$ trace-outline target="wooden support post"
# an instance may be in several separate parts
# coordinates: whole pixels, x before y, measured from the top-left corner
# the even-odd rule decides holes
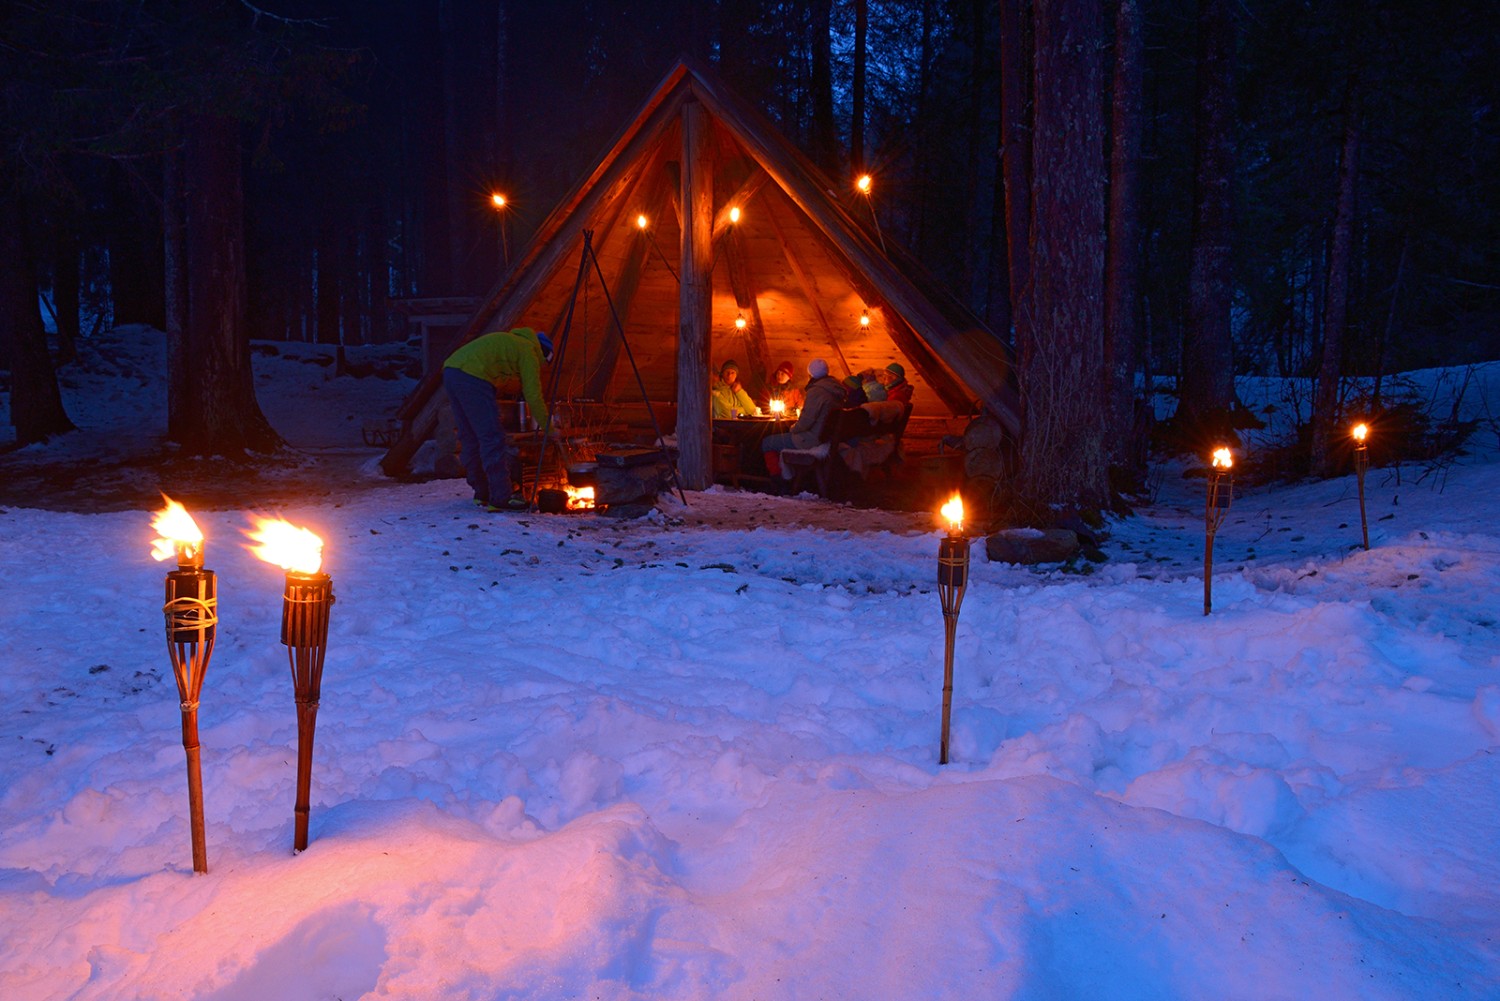
[[[702,491],[712,483],[711,432],[708,374],[711,354],[713,178],[708,117],[701,104],[693,100],[682,107],[683,157],[681,202],[685,218],[681,232],[679,321],[680,325],[677,361],[678,387],[678,471],[683,488]]]

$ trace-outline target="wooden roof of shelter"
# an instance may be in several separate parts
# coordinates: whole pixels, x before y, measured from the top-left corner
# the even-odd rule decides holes
[[[846,196],[763,116],[703,69],[679,61],[593,168],[554,210],[455,337],[451,349],[486,331],[524,325],[549,331],[556,343],[572,308],[567,345],[557,366],[558,398],[628,403],[642,400],[677,401],[679,443],[707,443],[708,379],[726,359],[735,359],[753,392],[782,361],[792,362],[797,385],[805,381],[808,361],[821,356],[836,377],[899,360],[915,388],[915,416],[963,416],[979,402],[1017,434],[1020,411],[1005,343],[902,250],[881,237],[868,200],[849,189]],[[405,430],[381,463],[388,474],[399,475],[436,426],[442,373],[427,372],[399,413]],[[600,265],[579,276],[585,231]],[[611,305],[623,328],[625,352],[611,317]]]

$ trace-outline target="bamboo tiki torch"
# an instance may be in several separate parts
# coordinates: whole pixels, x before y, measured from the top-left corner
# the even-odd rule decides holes
[[[1360,423],[1353,428],[1352,433],[1355,443],[1354,459],[1357,479],[1363,546],[1367,552],[1370,548],[1366,510],[1365,487],[1365,479],[1368,463],[1367,439],[1369,430],[1366,424]]]
[[[938,560],[938,583],[945,630],[945,648],[939,764],[947,764],[949,755],[951,707],[952,703],[954,650],[958,617],[966,589],[970,558],[970,540],[962,534],[963,505],[961,496],[956,494],[941,509],[941,515],[949,521],[948,535],[940,541]]]
[[[1205,521],[1206,537],[1204,567],[1204,616],[1211,613],[1212,558],[1215,535],[1228,511],[1232,498],[1232,453],[1228,447],[1219,447],[1213,451],[1211,468],[1208,475],[1207,497]]]
[[[180,697],[182,740],[186,756],[193,865],[195,873],[208,873],[198,723],[199,701],[206,671],[213,652],[217,621],[217,585],[215,572],[204,569],[204,535],[181,504],[164,497],[168,505],[154,517],[152,527],[159,535],[153,542],[152,556],[159,561],[176,556],[177,569],[166,574],[164,611],[168,652]]]
[[[311,777],[315,731],[333,595],[330,576],[320,572],[323,541],[310,531],[279,520],[257,519],[256,530],[247,534],[259,545],[250,548],[260,558],[286,570],[280,640],[287,648],[294,689],[297,717],[298,747],[296,796],[294,806],[294,853],[307,849]]]

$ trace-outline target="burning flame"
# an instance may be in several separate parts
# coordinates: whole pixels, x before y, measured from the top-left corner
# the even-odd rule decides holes
[[[180,563],[202,551],[204,536],[191,516],[182,505],[163,494],[166,507],[154,516],[151,527],[160,536],[152,540],[152,557],[159,562],[178,555]]]
[[[950,522],[951,531],[954,535],[961,531],[964,513],[962,497],[956,493],[941,507],[940,514]]]
[[[856,180],[856,188],[861,192],[867,194],[870,192],[872,184],[872,177],[868,174],[863,174]]]
[[[567,506],[569,510],[587,510],[594,509],[596,505],[594,487],[575,487],[568,485],[563,488],[568,496]]]
[[[1352,433],[1356,442],[1363,444],[1366,440],[1368,433],[1368,429],[1367,425],[1363,423],[1359,423],[1353,429]]]
[[[784,401],[778,399],[769,401],[769,411],[774,416],[779,416],[784,415],[786,407]]]
[[[323,541],[308,529],[298,527],[280,519],[254,518],[254,530],[246,530],[246,535],[258,545],[247,546],[250,552],[258,558],[288,571],[306,575],[317,574],[321,568]]]
[[[1221,447],[1214,450],[1212,454],[1212,464],[1213,468],[1226,470],[1231,468],[1233,464],[1233,459],[1231,451],[1228,447]]]

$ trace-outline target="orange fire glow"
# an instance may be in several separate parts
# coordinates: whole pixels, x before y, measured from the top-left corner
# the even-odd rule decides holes
[[[204,540],[203,534],[191,516],[181,504],[163,495],[166,507],[155,514],[151,528],[158,533],[158,537],[152,540],[152,557],[159,562],[178,555],[180,563],[183,556],[190,557],[201,551]]]
[[[783,416],[786,408],[784,400],[771,400],[769,403],[769,411],[774,416]]]
[[[245,547],[257,558],[291,572],[309,575],[318,573],[321,568],[323,541],[308,529],[292,525],[282,519],[253,518],[254,526],[245,533],[255,545]]]
[[[1368,435],[1368,426],[1361,422],[1354,427],[1352,433],[1355,440],[1362,445],[1365,442]]]
[[[567,506],[569,510],[590,510],[596,507],[595,495],[595,487],[575,487],[568,485],[563,488],[568,496]]]
[[[950,531],[954,534],[961,532],[964,513],[962,496],[956,493],[940,508],[940,513],[943,518],[947,519],[950,525]]]
[[[491,200],[492,205],[497,209],[503,209],[507,204],[507,199],[502,193],[492,193]]]
[[[869,194],[872,184],[872,177],[868,174],[863,174],[857,179],[856,184],[857,189],[862,193]]]
[[[1212,454],[1212,468],[1226,470],[1231,468],[1233,464],[1233,459],[1231,451],[1228,447],[1221,447],[1214,450]]]

